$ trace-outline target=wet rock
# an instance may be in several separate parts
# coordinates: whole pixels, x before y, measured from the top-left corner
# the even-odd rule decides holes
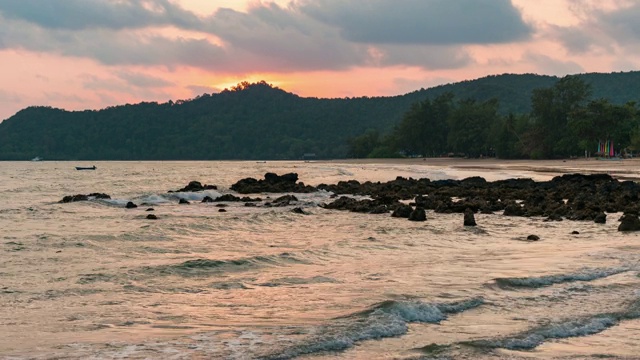
[[[298,174],[294,173],[285,174],[280,176],[274,173],[266,173],[263,180],[258,180],[254,178],[247,178],[240,180],[231,186],[231,190],[235,191],[242,194],[257,193],[267,192],[274,193],[294,192],[299,193],[307,193],[316,191],[316,188],[304,185],[302,182],[298,183]]]
[[[222,213],[223,212],[227,212],[227,210],[223,208],[222,208],[217,211]]]
[[[186,186],[178,190],[172,191],[168,191],[169,193],[178,192],[197,192],[207,190],[217,190],[217,186],[213,185],[204,185],[202,184],[198,181],[192,181]]]
[[[594,222],[597,223],[601,224],[605,224],[606,222],[607,215],[603,212],[602,212],[598,214],[597,214],[595,218],[594,217]]]
[[[426,221],[426,213],[424,208],[418,207],[417,208],[413,210],[408,219],[411,221],[417,221],[419,222]]]
[[[179,200],[179,204],[190,204],[190,202],[188,200],[180,198],[182,199]]]
[[[309,214],[302,209],[303,208],[297,207],[295,208],[294,208],[290,211],[293,213],[304,215],[308,215]]]
[[[92,193],[87,195],[81,194],[66,196],[64,196],[63,199],[58,202],[60,203],[65,203],[81,201],[86,201],[92,198],[95,199],[110,199],[112,198],[108,195],[103,193]]]
[[[631,213],[625,213],[620,220],[621,222],[618,228],[618,231],[625,232],[640,231],[640,219],[637,214]]]
[[[204,203],[209,203],[214,201],[214,199],[209,196],[205,196],[202,200],[201,202]]]
[[[139,207],[136,204],[130,201],[125,205],[125,208],[130,209]]]
[[[153,208],[148,208],[144,211],[150,212],[156,210]]]
[[[539,241],[540,239],[540,237],[536,235],[529,235],[528,237],[527,235],[527,240],[530,241]]]
[[[246,207],[256,207],[257,205],[257,204],[252,202],[248,202],[243,205]]]
[[[543,221],[545,222],[558,221],[563,221],[563,218],[560,216],[556,214],[551,214]]]
[[[463,220],[464,226],[475,226],[477,225],[475,220],[474,213],[471,209],[467,208],[464,213],[464,222]]]
[[[581,234],[577,231],[572,231],[571,233],[572,235],[576,235]]]
[[[518,204],[514,202],[509,204],[505,207],[503,214],[505,216],[524,216],[525,213],[522,207]]]
[[[156,220],[158,219],[156,215],[152,214],[148,214],[146,217],[146,219],[152,220]]]
[[[291,202],[296,202],[299,200],[293,195],[284,195],[273,200],[272,205],[273,206],[285,206],[290,205]]]
[[[393,212],[391,216],[394,217],[405,218],[409,218],[412,212],[413,212],[413,208],[410,205],[402,204],[396,208]]]

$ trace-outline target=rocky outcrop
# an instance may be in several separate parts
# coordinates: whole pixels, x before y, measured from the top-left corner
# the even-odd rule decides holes
[[[411,221],[422,222],[427,220],[426,216],[426,212],[424,208],[418,207],[417,208],[413,210],[408,219]]]
[[[198,181],[192,181],[186,186],[178,190],[172,191],[173,190],[168,191],[169,193],[178,192],[198,192],[206,190],[217,190],[217,186],[213,185],[204,185],[202,184]]]
[[[264,179],[258,180],[254,178],[247,178],[240,180],[231,186],[231,190],[235,191],[242,194],[261,193],[282,193],[286,192],[303,193],[307,193],[316,191],[316,187],[306,186],[303,182],[298,182],[298,174],[294,173],[290,173],[282,175],[278,175],[274,173],[265,173]]]
[[[91,199],[110,199],[112,198],[108,195],[103,193],[93,193],[85,195],[81,194],[66,196],[64,196],[62,200],[59,201],[59,203],[65,203],[81,201],[87,201]]]

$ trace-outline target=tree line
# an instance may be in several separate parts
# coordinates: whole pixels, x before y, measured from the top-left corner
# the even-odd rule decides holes
[[[636,102],[628,101],[623,104],[616,104],[605,98],[594,98],[591,85],[579,76],[565,76],[551,86],[533,89],[530,99],[530,112],[518,114],[512,113],[504,114],[500,112],[499,100],[495,98],[483,101],[472,99],[458,99],[450,92],[443,93],[432,99],[428,98],[414,103],[392,130],[383,135],[377,129],[369,129],[359,136],[349,139],[349,156],[359,158],[365,157],[436,156],[463,156],[470,157],[493,156],[506,159],[515,158],[541,159],[546,158],[562,158],[596,153],[599,141],[612,141],[615,150],[625,152],[640,150],[640,113]]]

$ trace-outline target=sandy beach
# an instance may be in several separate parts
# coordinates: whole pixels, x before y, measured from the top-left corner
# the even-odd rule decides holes
[[[582,173],[586,174],[601,173],[607,173],[620,180],[640,180],[640,159],[630,159],[602,160],[595,158],[584,159],[538,160],[505,160],[492,158],[480,159],[448,158],[408,158],[404,159],[353,159],[328,161],[332,163],[390,164],[413,166],[421,164],[427,167],[440,168],[445,167],[473,173],[481,173],[485,171],[496,171],[514,173],[530,173],[546,177],[570,173]]]

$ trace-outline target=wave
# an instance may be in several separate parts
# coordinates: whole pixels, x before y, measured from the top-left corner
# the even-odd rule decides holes
[[[259,256],[248,258],[228,260],[200,259],[189,260],[178,264],[162,265],[150,267],[144,267],[142,272],[164,275],[195,276],[231,271],[244,271],[266,266],[280,266],[293,263],[302,264],[308,263],[297,258],[288,253],[281,253],[283,254],[268,256]]]
[[[512,350],[530,350],[535,348],[549,340],[586,336],[596,334],[617,325],[622,321],[640,318],[640,313],[637,304],[625,312],[600,314],[589,317],[568,320],[532,329],[518,335],[499,339],[487,340],[480,340],[464,343],[463,344],[476,347],[489,348],[502,348]]]
[[[450,315],[458,313],[481,306],[485,302],[481,297],[452,303],[427,303],[416,301],[398,301],[390,300],[377,304],[366,310],[340,318],[334,319],[333,323],[318,328],[315,335],[303,343],[284,350],[277,354],[264,357],[273,360],[288,359],[303,355],[332,351],[341,351],[353,347],[356,343],[367,340],[377,339],[400,336],[408,333],[408,323],[426,323],[437,324],[444,320]]]
[[[607,277],[630,271],[630,269],[621,267],[622,268],[589,269],[580,270],[579,272],[567,274],[549,275],[538,277],[501,278],[497,278],[493,281],[501,288],[538,288],[550,286],[556,284],[571,282],[582,281],[582,282],[591,281]]]

